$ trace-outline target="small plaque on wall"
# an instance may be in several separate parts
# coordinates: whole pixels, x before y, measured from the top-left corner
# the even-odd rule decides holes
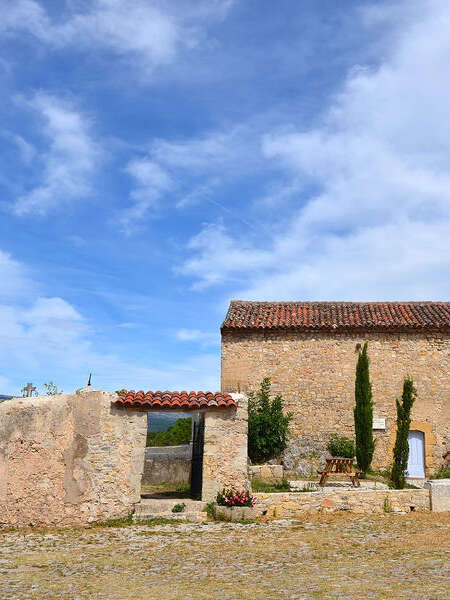
[[[376,430],[385,430],[386,428],[386,419],[384,418],[374,418],[373,421],[373,429]]]

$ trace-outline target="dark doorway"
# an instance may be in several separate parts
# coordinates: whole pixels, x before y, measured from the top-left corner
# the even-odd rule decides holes
[[[191,498],[197,500],[201,500],[202,490],[202,479],[203,463],[204,441],[205,419],[204,413],[198,413],[193,422],[192,451],[191,476]]]

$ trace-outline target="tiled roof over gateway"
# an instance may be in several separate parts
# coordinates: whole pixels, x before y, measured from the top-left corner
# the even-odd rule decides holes
[[[149,392],[131,390],[122,392],[115,403],[117,405],[132,408],[140,408],[146,410],[152,409],[163,410],[197,410],[207,408],[229,408],[237,406],[237,402],[228,393],[197,392],[193,391],[189,392],[185,391],[161,391]]]
[[[375,302],[371,303],[357,302],[256,302],[235,300],[231,302],[221,331],[248,330],[263,330],[334,331],[394,331],[399,332],[432,331],[450,332],[450,302]]]

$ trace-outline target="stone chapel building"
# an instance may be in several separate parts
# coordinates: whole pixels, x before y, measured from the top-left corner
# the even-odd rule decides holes
[[[359,350],[367,341],[374,406],[374,434],[376,445],[373,466],[383,469],[391,464],[396,428],[395,398],[401,396],[404,377],[408,374],[413,378],[418,394],[412,413],[409,473],[411,477],[426,477],[443,465],[443,457],[450,449],[450,302],[392,302],[366,303],[344,302],[260,302],[232,301],[222,326],[222,360],[221,383],[223,392],[256,390],[264,377],[271,377],[272,393],[282,393],[287,411],[292,411],[291,440],[284,457],[285,468],[305,475],[317,465],[331,433],[354,436],[353,417],[355,371]]]

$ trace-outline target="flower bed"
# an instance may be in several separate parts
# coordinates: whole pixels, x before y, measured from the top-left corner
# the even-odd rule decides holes
[[[234,507],[253,507],[256,502],[256,498],[247,490],[239,492],[235,490],[231,489],[224,489],[218,492],[216,499],[217,506]]]

